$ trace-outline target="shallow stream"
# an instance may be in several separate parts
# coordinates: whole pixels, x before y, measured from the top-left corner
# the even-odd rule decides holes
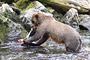
[[[82,50],[81,48],[80,53],[67,53],[65,49],[65,46],[60,44],[58,44],[54,42],[50,39],[45,43],[41,46],[43,47],[33,47],[27,48],[23,46],[22,46],[16,41],[10,41],[7,43],[1,44],[0,47],[0,60],[90,60],[90,32],[82,32],[81,34],[80,32],[82,39],[82,44],[83,42],[82,46]]]

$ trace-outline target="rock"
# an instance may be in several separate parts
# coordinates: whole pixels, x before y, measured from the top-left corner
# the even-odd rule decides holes
[[[76,6],[82,7],[86,9],[89,9],[90,11],[90,0],[68,0],[68,3],[71,4],[75,5]]]
[[[80,19],[81,17],[80,21],[80,25],[79,23],[80,30],[89,30],[90,32],[90,16],[88,15],[81,15]]]
[[[12,40],[16,40],[20,38],[24,38],[25,37],[27,32],[26,31],[19,23],[20,21],[19,17],[8,4],[3,4],[0,8],[0,37],[1,41],[7,40],[5,41]]]
[[[4,2],[0,2],[0,6],[3,6],[1,5],[5,3]]]
[[[35,5],[31,6],[34,7],[35,9],[44,10],[46,9],[44,5],[37,1],[34,2]]]
[[[90,3],[89,3],[85,0],[63,0],[65,1],[61,0],[44,0],[46,1],[42,0],[38,0],[41,2],[47,4],[53,8],[57,11],[61,11],[60,10],[67,12],[70,8],[75,8],[76,9],[81,13],[85,13],[89,12],[90,8],[88,7],[90,7]],[[80,4],[83,3],[82,5]],[[88,1],[89,1],[90,0],[88,0]],[[75,1],[77,2],[74,2]],[[79,2],[79,3],[78,4],[78,2]],[[87,4],[87,5],[86,6],[86,4]]]
[[[9,6],[13,9],[13,11],[19,15],[20,14],[20,10],[17,8],[13,6]]]
[[[62,22],[71,26],[76,29],[78,29],[78,25],[79,21],[78,23],[79,19],[78,12],[76,9],[72,8],[62,17],[61,22]]]
[[[52,16],[56,19],[54,20],[60,21],[63,16],[62,14],[55,11],[51,13],[54,15]]]
[[[2,13],[6,11],[7,10],[11,11],[13,13],[14,12],[12,8],[7,4],[3,4],[0,8],[0,13]]]

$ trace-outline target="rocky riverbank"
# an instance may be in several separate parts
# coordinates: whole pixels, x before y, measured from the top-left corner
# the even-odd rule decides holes
[[[24,38],[27,33],[30,29],[30,28],[29,24],[31,23],[30,19],[31,19],[33,13],[36,12],[41,12],[47,15],[52,16],[56,19],[56,20],[69,25],[73,27],[74,28],[79,31],[81,30],[85,30],[90,31],[90,17],[89,12],[90,14],[90,9],[89,5],[90,1],[89,0],[87,1],[86,2],[87,5],[84,5],[84,3],[82,4],[78,3],[81,2],[79,0],[77,4],[77,2],[72,0],[66,0],[64,1],[60,0],[59,2],[56,0],[55,1],[53,0],[52,1],[50,0],[45,1],[41,0],[37,1],[32,1],[26,0],[28,1],[22,0],[24,1],[20,0],[18,1],[14,1],[10,4],[8,5],[7,3],[9,2],[5,3],[5,1],[2,1],[0,4],[1,8],[0,6],[0,24],[1,22],[0,27],[0,40],[1,42],[5,40],[16,40],[20,38]],[[27,4],[25,3],[28,2]],[[80,9],[77,8],[79,7]],[[76,4],[78,5],[75,5]]]

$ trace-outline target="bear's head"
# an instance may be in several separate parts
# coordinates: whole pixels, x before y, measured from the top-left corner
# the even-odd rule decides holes
[[[33,14],[31,19],[32,25],[33,26],[38,26],[46,19],[43,19],[47,16],[43,14],[44,13],[37,12]]]

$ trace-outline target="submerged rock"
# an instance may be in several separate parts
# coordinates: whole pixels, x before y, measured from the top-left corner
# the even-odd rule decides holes
[[[78,23],[79,19],[78,12],[76,9],[72,8],[62,17],[61,22],[62,22],[71,26],[76,29],[79,27],[78,25],[79,21]]]
[[[81,17],[80,21],[80,25],[79,23],[80,30],[89,30],[90,32],[90,16],[88,15],[81,15],[80,19]]]
[[[10,40],[16,40],[20,38],[24,38],[27,32],[25,30],[19,23],[20,21],[19,17],[8,4],[3,4],[0,8],[0,37],[1,41],[7,40],[5,41]]]

